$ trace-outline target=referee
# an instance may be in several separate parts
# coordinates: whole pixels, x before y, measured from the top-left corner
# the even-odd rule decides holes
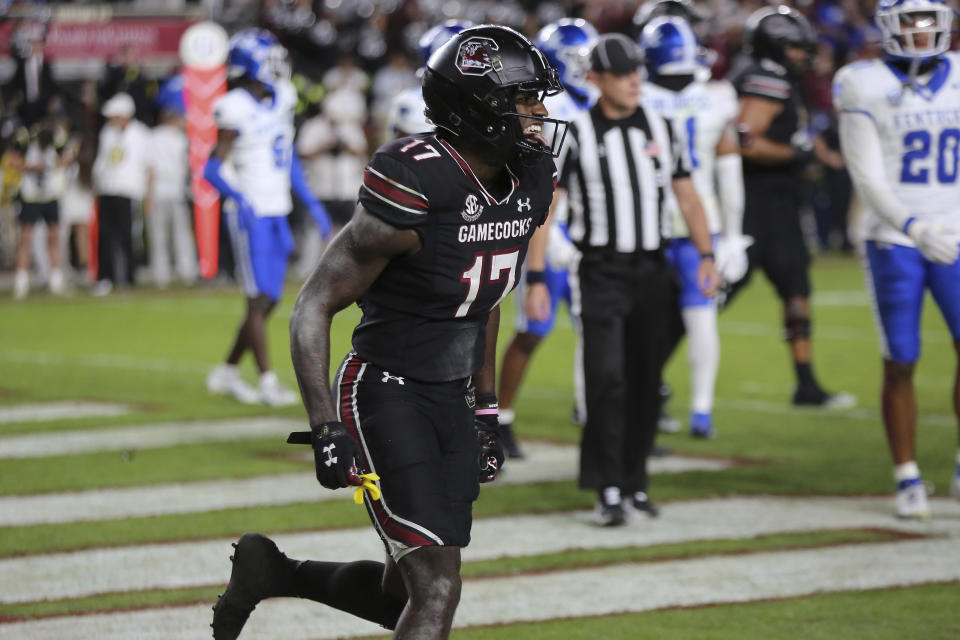
[[[704,213],[687,169],[688,162],[676,143],[668,121],[639,105],[641,59],[635,43],[619,33],[601,36],[591,53],[590,79],[601,92],[596,105],[573,120],[558,165],[560,179],[554,203],[561,192],[568,192],[570,237],[583,256],[570,273],[574,312],[581,317],[587,417],[582,437],[579,486],[599,493],[598,515],[602,525],[615,526],[625,523],[625,506],[654,517],[658,512],[648,499],[646,462],[654,441],[660,404],[658,393],[670,312],[675,302],[671,274],[663,252],[663,231],[667,228],[666,201],[674,195],[702,259],[697,280],[705,295],[713,295],[719,281]],[[541,318],[549,307],[549,296],[542,282],[544,244],[535,237],[528,258],[528,315]]]

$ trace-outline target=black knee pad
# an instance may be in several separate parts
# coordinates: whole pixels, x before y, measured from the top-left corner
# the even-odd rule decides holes
[[[811,337],[811,320],[798,309],[794,308],[790,308],[784,322],[785,331],[784,336],[785,340],[790,341],[807,338]]]

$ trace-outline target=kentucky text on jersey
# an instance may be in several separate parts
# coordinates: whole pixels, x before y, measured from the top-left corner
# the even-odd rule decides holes
[[[675,94],[671,96],[657,96],[648,100],[645,94],[643,104],[646,106],[662,113],[675,110],[686,109],[703,110],[710,109],[712,104],[709,96],[700,94],[694,95]]]
[[[898,130],[909,129],[914,129],[920,127],[949,126],[957,126],[960,122],[960,108],[955,109],[929,110],[895,114],[892,119],[894,129]]]
[[[483,223],[459,226],[458,239],[461,243],[483,242],[491,240],[499,240],[525,237],[530,231],[533,219],[529,217],[524,219],[496,222]]]

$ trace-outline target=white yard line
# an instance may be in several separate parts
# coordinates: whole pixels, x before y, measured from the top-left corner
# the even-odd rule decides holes
[[[937,518],[924,523],[897,522],[891,515],[891,501],[886,498],[787,498],[763,497],[691,501],[666,505],[659,520],[641,520],[626,527],[611,529],[596,528],[589,513],[568,513],[480,519],[474,522],[471,545],[463,552],[466,560],[512,557],[577,549],[609,548],[723,538],[743,538],[775,533],[812,531],[827,528],[887,527],[905,531],[952,535],[955,551],[960,540],[960,503],[949,499],[932,499]],[[207,541],[144,545],[0,559],[0,604],[77,597],[113,592],[219,584],[227,581],[232,538]],[[277,543],[290,557],[324,559],[380,559],[383,554],[383,546],[370,527],[353,529],[277,535]]]
[[[66,402],[32,403],[0,406],[0,424],[85,418],[90,417],[110,417],[126,415],[132,412],[131,408],[125,405],[109,403],[87,402]]]
[[[87,453],[99,451],[137,450],[186,444],[222,442],[231,442],[244,439],[273,437],[284,440],[290,431],[304,428],[303,421],[287,418],[259,417],[209,421],[183,422],[88,430],[76,430],[0,437],[0,459],[19,458],[30,458]]]
[[[51,352],[33,351],[11,349],[0,351],[0,361],[21,364],[30,364],[47,366],[112,368],[142,371],[193,373],[206,373],[213,367],[209,364],[149,357],[133,356],[119,354],[90,354],[71,356]]]
[[[321,488],[312,472],[213,481],[21,496],[0,497],[0,527],[101,520],[169,514],[193,513],[223,509],[288,504],[307,501],[350,500],[350,493],[345,490],[334,492]],[[498,485],[570,480],[576,477],[579,453],[577,446],[525,441],[526,461],[509,461]],[[692,471],[717,471],[733,466],[730,460],[669,456],[651,459],[650,470],[654,474]]]
[[[580,570],[466,581],[455,621],[456,627],[605,615],[670,607],[743,602],[762,599],[795,597],[819,593],[923,584],[931,582],[960,580],[960,562],[955,538],[843,546],[825,549],[761,553],[745,556],[721,556],[643,564],[625,564]],[[67,637],[76,640],[210,640],[210,605],[202,605],[110,614],[71,616],[0,625],[0,639],[60,640]],[[290,640],[316,640],[385,633],[381,628],[309,601],[283,599],[264,602],[257,607],[242,635],[248,638],[284,638]]]

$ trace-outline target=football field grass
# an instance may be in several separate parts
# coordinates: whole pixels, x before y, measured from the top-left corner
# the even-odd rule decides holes
[[[485,522],[551,522],[560,513],[568,525],[541,532],[543,537],[570,535],[573,539],[540,552],[506,532],[492,549],[465,563],[465,626],[454,633],[457,638],[907,638],[960,638],[960,504],[937,500],[931,525],[907,528],[892,517],[892,476],[879,413],[880,360],[873,318],[859,265],[850,257],[823,257],[813,266],[815,369],[826,388],[851,392],[859,399],[856,408],[832,411],[790,408],[793,373],[782,338],[779,304],[760,275],[720,318],[722,353],[715,414],[717,439],[693,440],[685,431],[658,439],[677,458],[726,460],[729,467],[655,475],[650,494],[664,509],[660,520],[631,524],[632,537],[611,546],[602,540],[608,532],[585,522],[595,496],[576,489],[573,480],[539,480],[484,488],[474,514]],[[306,449],[283,444],[286,432],[305,419],[302,407],[267,409],[209,395],[203,386],[206,373],[225,353],[242,309],[241,292],[231,288],[176,289],[160,292],[144,289],[103,298],[34,296],[21,303],[0,299],[0,509],[13,508],[18,498],[139,488],[178,489],[312,472]],[[181,545],[187,551],[252,530],[288,536],[335,536],[367,525],[366,513],[348,498],[320,501],[318,484],[294,499],[224,508],[121,517],[26,519],[36,524],[0,526],[0,583],[5,567],[28,573],[37,566],[37,584],[0,586],[0,638],[64,637],[41,626],[128,615],[192,611],[195,605],[212,604],[230,570],[224,553],[210,559],[216,577],[162,578],[165,570],[119,564],[130,584],[99,587],[69,573],[85,554],[118,552]],[[856,575],[838,576],[835,589],[822,574],[808,588],[765,592],[745,576],[741,599],[735,578],[716,592],[662,599],[642,576],[660,567],[706,567],[720,561],[793,560],[848,549],[880,567],[907,546],[928,543],[931,549],[954,549],[939,559],[947,573],[891,576],[857,586]],[[950,335],[930,300],[924,315],[923,356],[917,369],[918,463],[935,496],[946,497],[956,465],[957,427],[950,400],[956,357]],[[570,423],[574,334],[566,317],[533,359],[517,404],[517,430],[522,440],[576,445],[580,430]],[[619,568],[634,568],[638,582],[619,576],[610,588],[627,589],[633,604],[604,609],[604,592],[591,593],[597,603],[579,603],[563,615],[536,615],[537,599],[526,592],[530,614],[483,617],[468,610],[467,598],[491,583],[519,589],[525,580],[565,579],[580,572],[600,579]],[[815,522],[750,530],[751,517],[743,517],[743,532],[712,533],[716,514],[705,506],[754,496],[800,500],[808,506],[831,497],[875,496],[862,519]],[[297,288],[290,286],[270,325],[270,352],[281,382],[296,387],[288,350],[288,318]],[[674,390],[670,411],[683,420],[688,396],[686,354],[682,347],[667,367],[667,378]],[[693,536],[656,536],[685,505],[704,505],[704,521],[689,520]],[[333,352],[339,361],[360,313],[353,307],[335,318]],[[500,350],[512,334],[512,297],[502,311]],[[79,583],[43,597],[28,590],[59,581]],[[63,442],[50,455],[17,453],[45,442]],[[110,437],[125,438],[143,432],[146,444],[109,445]],[[70,438],[98,438],[107,444],[69,449]],[[132,634],[136,638],[207,637],[200,627],[194,635]],[[170,440],[147,441],[148,434],[177,432]],[[792,570],[798,583],[811,579],[801,565]],[[244,377],[254,382],[253,364],[243,362]],[[304,628],[302,638],[334,637]],[[77,631],[77,638],[98,637],[95,631]],[[312,557],[327,559],[319,543]],[[307,614],[320,607],[300,602]],[[474,538],[480,550],[493,542]]]

